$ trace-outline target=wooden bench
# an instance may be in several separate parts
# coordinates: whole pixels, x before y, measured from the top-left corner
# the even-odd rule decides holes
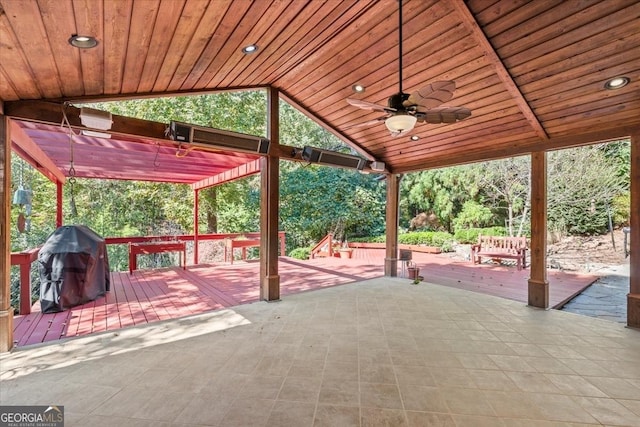
[[[137,269],[137,254],[150,254],[172,252],[180,252],[180,265],[186,270],[186,246],[185,242],[150,242],[148,243],[129,243],[129,268],[130,274]]]
[[[527,242],[525,237],[491,236],[479,236],[477,244],[472,245],[471,250],[472,260],[474,264],[480,264],[483,258],[489,258],[498,261],[502,259],[515,259],[518,270],[526,267],[526,258]]]
[[[246,258],[246,249],[250,247],[260,247],[260,239],[241,239],[237,240],[231,239],[225,239],[225,252],[224,256],[225,262],[229,262],[233,265],[234,255],[234,249],[238,248],[242,248],[242,259],[245,260]]]

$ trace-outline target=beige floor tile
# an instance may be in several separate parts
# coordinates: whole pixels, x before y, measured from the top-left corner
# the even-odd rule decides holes
[[[551,381],[558,389],[563,394],[579,396],[604,397],[608,396],[584,378],[576,375],[567,375],[545,374],[545,377]]]
[[[392,363],[391,354],[387,348],[371,347],[363,343],[359,343],[359,348],[358,355],[360,363],[385,364],[391,365]]]
[[[602,397],[620,398],[623,399],[625,398],[635,400],[640,400],[640,388],[637,387],[631,382],[621,378],[593,377],[589,377],[588,381],[607,395]]]
[[[318,405],[315,415],[313,426],[316,427],[360,427],[360,408],[328,405]]]
[[[407,384],[431,386],[435,386],[436,384],[430,369],[425,366],[395,365],[394,368],[398,384]]]
[[[288,377],[286,377],[278,395],[278,400],[283,400],[307,402],[317,402],[318,397],[322,380],[321,378]]]
[[[335,379],[352,380],[357,381],[359,377],[359,366],[357,361],[349,362],[348,363],[331,361],[327,360],[324,370],[323,377],[329,379]]]
[[[536,371],[541,373],[556,374],[575,374],[575,372],[561,361],[557,359],[549,357],[533,357],[523,356],[523,360],[528,364],[533,367]]]
[[[457,353],[455,356],[463,367],[469,369],[483,369],[496,370],[499,368],[488,355],[482,354],[461,353]]]
[[[233,399],[222,395],[217,396],[217,398],[201,395],[196,395],[185,407],[176,419],[185,424],[206,425],[219,426],[224,416],[233,403]]]
[[[405,410],[427,412],[440,412],[445,413],[449,412],[444,398],[439,388],[435,387],[415,385],[400,385],[400,391],[403,405]]]
[[[586,412],[569,396],[555,394],[537,393],[533,393],[529,395],[530,403],[536,405],[542,415],[538,418],[544,420],[566,422],[589,423],[597,423],[596,419]]]
[[[402,409],[402,403],[398,387],[397,385],[387,384],[364,383],[360,383],[360,401],[361,407],[381,408],[392,409]]]
[[[355,381],[345,381],[337,379],[327,379],[322,382],[318,402],[324,405],[334,405],[359,407],[360,403],[359,388],[359,382]]]
[[[359,380],[363,382],[374,383],[379,383],[396,384],[397,382],[394,370],[392,364],[381,364],[362,361],[359,364]]]
[[[468,372],[478,389],[487,390],[493,390],[500,391],[519,390],[516,384],[502,371],[490,370],[479,370],[469,369]]]
[[[446,388],[441,389],[441,393],[449,409],[450,413],[455,414],[493,416],[496,414],[495,413],[482,392],[478,390],[465,389],[459,388]]]
[[[93,415],[108,416],[116,416],[124,414],[128,414],[131,415],[148,401],[152,399],[157,391],[139,387],[129,386],[117,392],[117,393],[97,407],[91,412]],[[64,411],[68,411],[66,407]]]
[[[476,385],[466,369],[448,368],[432,368],[431,373],[436,384],[441,387],[459,387],[476,388]]]
[[[140,405],[138,409],[134,411],[132,417],[142,419],[162,421],[173,420],[180,414],[193,398],[196,395],[188,393],[175,393],[159,392],[154,395],[153,398]]]
[[[492,360],[501,370],[506,371],[529,372],[537,372],[535,368],[530,365],[522,356],[502,355],[493,355],[488,355]]]
[[[502,427],[503,425],[502,420],[498,418],[484,416],[470,415],[455,415],[451,415],[455,423],[456,427]]]
[[[109,416],[91,415],[73,423],[68,423],[65,417],[65,427],[71,427],[75,425],[82,427],[90,426],[93,427],[111,427],[116,426],[139,427],[169,427],[172,425],[167,422],[159,422],[155,420],[149,420],[119,417]]]
[[[284,381],[285,376],[252,376],[244,385],[244,386],[237,396],[239,398],[247,399],[251,398],[266,399],[276,399]]]
[[[536,405],[531,402],[530,393],[519,392],[487,391],[483,391],[486,398],[498,417],[519,418],[540,419],[544,419],[543,414]]]
[[[617,401],[631,411],[637,415],[640,416],[640,400],[634,400],[618,399]]]
[[[264,399],[238,399],[232,404],[220,423],[222,426],[229,427],[263,426],[267,423],[271,411],[276,401]]]
[[[640,425],[640,417],[613,399],[609,399],[589,397],[575,397],[574,400],[579,404],[600,423],[613,425],[636,426]]]
[[[268,418],[266,425],[268,427],[290,427],[294,426],[298,427],[309,427],[313,425],[314,415],[316,406],[314,404],[308,403],[281,401],[276,401]]]
[[[526,392],[541,393],[558,393],[559,389],[547,378],[543,374],[526,372],[505,372],[505,373],[519,389]]]
[[[367,408],[361,408],[361,427],[379,427],[386,426],[403,427],[408,425],[407,419],[404,411],[400,410],[389,409]]]
[[[456,427],[455,423],[452,417],[448,414],[424,412],[405,411],[407,418],[409,427]]]

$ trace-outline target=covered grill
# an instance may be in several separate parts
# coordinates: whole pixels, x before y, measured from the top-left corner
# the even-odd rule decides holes
[[[110,278],[108,258],[104,239],[89,228],[83,225],[61,226],[50,235],[46,242],[39,252],[38,259],[41,284],[40,295],[41,309],[43,313],[49,313],[62,311],[68,308],[94,300],[110,290]]]

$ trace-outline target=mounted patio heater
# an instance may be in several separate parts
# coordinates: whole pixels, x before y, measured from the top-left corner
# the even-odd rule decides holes
[[[270,143],[268,139],[250,135],[194,125],[171,121],[169,128],[169,135],[170,139],[178,143],[192,144],[199,147],[227,151],[231,151],[251,153],[264,155],[268,154]]]
[[[334,166],[345,168],[350,168],[360,170],[364,169],[367,162],[366,160],[357,156],[340,153],[328,150],[325,150],[309,146],[304,146],[302,153],[302,159],[311,163],[317,163],[325,165]]]

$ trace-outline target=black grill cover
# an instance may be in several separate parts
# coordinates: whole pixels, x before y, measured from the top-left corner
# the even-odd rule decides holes
[[[46,242],[39,252],[38,259],[41,284],[40,295],[41,309],[43,313],[53,313],[94,300],[110,290],[110,279],[108,258],[104,239],[89,228],[83,225],[61,226],[50,235]]]

